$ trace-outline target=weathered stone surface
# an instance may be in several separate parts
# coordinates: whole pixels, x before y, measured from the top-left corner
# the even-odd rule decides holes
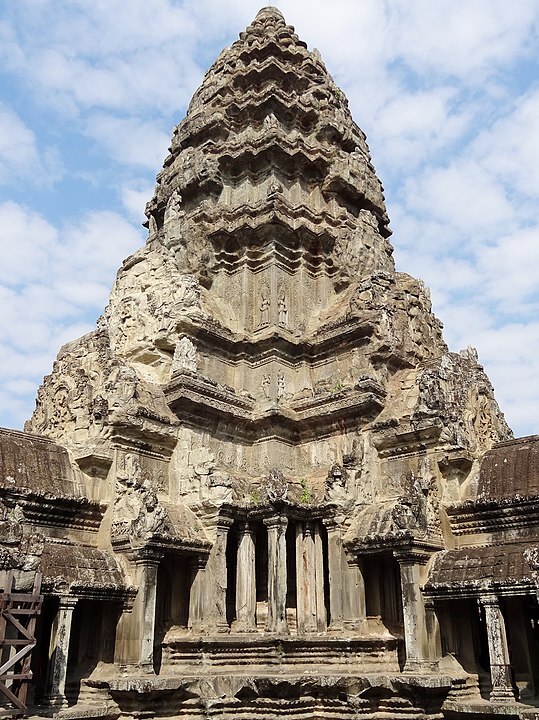
[[[44,641],[60,652],[74,646],[67,663],[52,662],[52,679],[38,678],[35,686],[61,707],[73,693],[84,713],[95,689],[96,714],[118,707],[123,716],[226,717],[325,717],[441,717],[444,702],[479,700],[487,646],[491,649],[493,700],[511,696],[511,655],[529,659],[515,662],[516,689],[539,687],[534,661],[539,654],[530,607],[536,612],[538,497],[533,442],[514,441],[475,351],[449,352],[424,283],[395,270],[382,185],[376,176],[364,135],[351,118],[346,99],[314,50],[310,52],[276,8],[264,8],[236,42],[221,53],[195,94],[185,119],[175,128],[170,149],[147,209],[147,244],[123,263],[96,331],[64,346],[38,393],[36,411],[25,429],[50,439],[5,432],[1,437],[1,567],[42,566],[51,605],[44,621]],[[41,553],[23,549],[32,537],[41,538]],[[502,623],[504,611],[511,621],[508,636]]]

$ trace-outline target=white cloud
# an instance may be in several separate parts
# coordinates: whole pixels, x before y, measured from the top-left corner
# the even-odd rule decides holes
[[[34,279],[47,272],[50,254],[57,240],[57,230],[41,216],[35,213],[30,213],[19,205],[13,202],[6,202],[0,206],[0,225],[2,236],[0,244],[0,282],[9,286],[17,285]]]
[[[36,137],[33,131],[25,125],[21,118],[4,104],[0,102],[0,184],[8,184],[23,178],[28,181],[40,184],[50,184],[56,181],[62,175],[62,168],[56,149],[49,147],[41,148],[38,152],[38,145]]]
[[[154,187],[146,185],[146,181],[132,181],[128,186],[124,186],[121,191],[121,197],[122,203],[128,215],[133,221],[141,223],[145,222],[146,218],[144,212],[146,204],[152,196],[154,191]]]
[[[390,35],[395,44],[393,51],[405,59],[407,64],[417,72],[428,77],[433,73],[456,76],[466,82],[478,82],[498,72],[507,63],[527,52],[537,38],[538,7],[534,0],[520,0],[517,8],[504,0],[469,0],[457,3],[452,0],[414,0],[412,12],[408,0],[386,0],[390,21]]]
[[[450,226],[469,238],[469,242],[473,243],[477,237],[476,233],[483,235],[501,224],[506,225],[514,219],[515,211],[505,195],[504,188],[484,169],[474,160],[466,157],[462,157],[445,167],[427,168],[415,178],[409,180],[405,185],[408,205],[423,214],[429,215]]]
[[[78,109],[97,107],[135,110],[174,107],[187,100],[194,76],[200,76],[200,69],[192,57],[193,45],[203,32],[203,27],[196,27],[190,15],[179,5],[165,0],[154,0],[150,5],[144,0],[134,0],[126,4],[119,0],[97,1],[90,3],[77,1],[60,7],[50,1],[39,3],[22,0],[7,10],[2,34],[4,41],[0,55],[7,67],[21,75],[30,83],[43,101],[50,103],[52,98],[64,110],[74,112]]]
[[[404,89],[389,100],[379,113],[375,120],[377,133],[384,137],[385,145],[384,154],[391,159],[392,165],[409,172],[439,151],[462,137],[469,126],[471,118],[471,110],[452,107],[458,91],[453,87],[442,86],[434,89],[409,93]]]
[[[131,165],[145,168],[155,171],[161,166],[169,145],[171,132],[164,132],[156,122],[144,122],[134,118],[121,118],[105,115],[95,115],[89,117],[85,130],[86,134],[97,139],[113,159],[124,166]]]
[[[496,122],[491,128],[482,133],[474,144],[473,152],[482,161],[486,169],[511,188],[512,192],[516,191],[534,198],[539,198],[539,122],[539,89],[534,89],[522,97],[519,97],[512,112]]]

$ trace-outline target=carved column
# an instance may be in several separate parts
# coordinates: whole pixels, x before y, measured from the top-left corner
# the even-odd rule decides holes
[[[240,632],[256,632],[256,587],[255,564],[255,529],[246,522],[240,529],[237,553],[236,580],[236,621],[234,629]]]
[[[329,630],[333,632],[341,632],[343,629],[343,599],[342,576],[342,543],[340,527],[334,520],[325,520],[324,523],[326,525],[328,538],[328,554],[330,606],[330,623]]]
[[[502,703],[515,700],[511,679],[511,671],[508,648],[505,625],[498,598],[492,594],[479,597],[479,602],[483,606],[487,633],[492,689],[490,696],[491,702]]]
[[[427,554],[411,553],[404,555],[398,555],[397,559],[399,563],[401,580],[406,660],[404,668],[404,672],[415,672],[428,669],[430,660],[429,656],[425,608],[420,587],[423,579],[423,570],[428,558]]]
[[[296,607],[297,629],[298,634],[301,635],[305,633],[306,625],[306,597],[305,588],[307,580],[306,569],[306,562],[304,540],[304,532],[303,523],[298,521],[296,524],[296,546]]]
[[[232,518],[224,516],[216,519],[214,544],[206,568],[206,607],[208,624],[214,631],[221,633],[229,631],[226,614],[227,572],[226,550],[229,529],[233,522]]]
[[[424,600],[426,627],[429,655],[430,659],[433,664],[437,664],[442,657],[442,647],[440,627],[438,617],[433,599],[427,596]]]
[[[320,530],[320,522],[317,522],[314,527],[314,544],[315,584],[316,616],[316,625],[318,633],[326,631],[327,621],[324,588],[324,570],[323,549],[322,538]]]
[[[48,679],[49,689],[45,700],[45,704],[58,708],[67,705],[65,693],[67,672],[68,656],[70,641],[73,612],[77,603],[77,598],[69,596],[61,596],[60,603],[56,620],[56,632],[51,641],[50,658],[48,672]]]
[[[153,672],[156,605],[157,603],[157,574],[161,556],[151,552],[147,553],[141,552],[135,560],[135,564],[139,571],[139,588],[134,609],[140,625],[140,651],[138,663],[141,667]]]
[[[345,625],[352,630],[360,630],[365,629],[366,617],[365,587],[363,575],[359,559],[351,555],[347,555],[346,559],[347,567],[347,590],[346,595],[348,599],[345,616]]]
[[[317,628],[316,589],[315,541],[312,523],[305,523],[304,534],[304,539],[306,567],[305,589],[306,611],[306,632],[316,632]]]
[[[199,632],[203,629],[204,615],[204,594],[206,558],[201,556],[196,556],[192,562],[191,567],[191,585],[189,599],[189,611],[188,628],[194,632]]]
[[[268,617],[267,628],[269,632],[282,633],[288,633],[288,627],[286,617],[287,575],[286,544],[286,530],[288,522],[287,517],[277,516],[263,520],[268,532]]]

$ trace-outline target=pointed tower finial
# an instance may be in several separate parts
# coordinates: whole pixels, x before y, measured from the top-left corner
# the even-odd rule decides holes
[[[268,5],[260,9],[255,18],[255,22],[279,21],[284,23],[285,19],[282,13],[276,6],[272,5]]]

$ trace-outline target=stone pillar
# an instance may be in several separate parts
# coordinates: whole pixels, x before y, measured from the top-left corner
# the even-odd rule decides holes
[[[426,597],[424,600],[426,627],[429,655],[431,663],[437,665],[442,656],[442,647],[440,626],[433,598]]]
[[[77,598],[70,596],[61,596],[56,623],[56,632],[51,641],[51,648],[48,672],[48,691],[45,699],[45,703],[55,708],[59,708],[68,704],[65,695],[68,656],[70,641],[73,612],[77,602]]]
[[[318,521],[314,527],[314,550],[315,556],[314,560],[315,570],[315,589],[316,611],[316,624],[318,632],[325,632],[327,624],[327,619],[324,588],[324,570],[323,549],[322,538],[320,530],[320,524]]]
[[[359,559],[351,555],[347,555],[346,559],[347,569],[347,590],[346,594],[348,599],[345,616],[345,626],[354,631],[362,630],[366,630],[366,612],[365,587],[363,575]]]
[[[155,627],[155,619],[157,599],[157,573],[161,557],[157,556],[152,553],[142,553],[134,560],[139,572],[139,588],[135,604],[136,614],[140,629],[140,651],[138,665],[148,671],[153,672]]]
[[[286,530],[288,522],[287,517],[278,516],[264,519],[268,532],[268,614],[267,631],[284,634],[289,632],[286,617],[287,573],[286,548]]]
[[[252,525],[245,523],[240,529],[237,553],[236,580],[236,621],[234,629],[239,632],[256,632],[256,587],[255,564],[255,530]]]
[[[296,525],[295,547],[296,551],[296,608],[297,630],[298,635],[304,635],[306,628],[306,596],[305,589],[307,580],[306,571],[306,562],[304,540],[304,532],[303,523],[298,521]]]
[[[312,523],[305,523],[304,531],[305,569],[305,605],[306,609],[305,626],[306,632],[317,632],[316,584],[315,541]]]
[[[227,569],[226,550],[229,529],[233,522],[233,518],[222,516],[215,519],[215,539],[206,568],[205,577],[207,623],[215,632],[222,633],[229,632],[229,628],[226,615]]]
[[[493,595],[484,595],[478,599],[484,610],[488,643],[492,690],[490,697],[491,702],[500,703],[505,703],[516,700],[511,681],[511,671],[505,625],[498,598]]]
[[[400,570],[403,610],[404,630],[406,657],[404,672],[415,672],[428,670],[431,661],[429,655],[425,608],[420,587],[422,583],[424,567],[428,559],[427,555],[410,553],[405,555],[398,555],[397,559],[399,563]]]
[[[329,630],[332,632],[342,632],[343,628],[343,598],[342,575],[343,554],[340,526],[333,520],[324,520],[327,529],[328,541],[329,592],[330,608],[330,623]]]
[[[200,556],[196,556],[192,562],[191,567],[191,584],[189,598],[189,609],[188,628],[194,632],[199,632],[203,629],[204,615],[204,602],[205,568],[207,558]]]

